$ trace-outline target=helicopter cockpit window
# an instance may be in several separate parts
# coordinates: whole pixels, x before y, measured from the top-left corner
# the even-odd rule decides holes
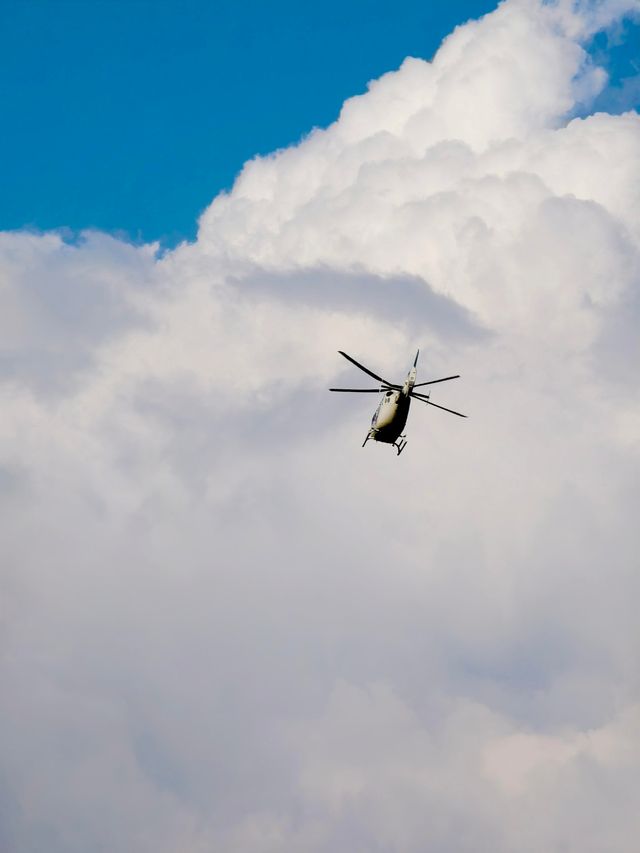
[[[392,391],[387,391],[385,396],[388,397],[390,397],[392,395]]]

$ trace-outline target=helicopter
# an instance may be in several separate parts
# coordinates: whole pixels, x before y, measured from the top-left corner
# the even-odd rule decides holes
[[[377,407],[372,419],[371,425],[362,447],[370,440],[386,443],[396,447],[398,457],[407,445],[407,439],[403,432],[408,416],[411,399],[415,399],[460,417],[468,417],[460,413],[430,401],[429,394],[423,394],[413,389],[459,378],[459,374],[425,382],[416,383],[417,374],[418,350],[412,367],[407,375],[403,385],[395,384],[377,375],[343,351],[338,351],[343,357],[374,379],[381,383],[379,388],[368,389],[338,388],[329,388],[333,392],[360,393],[373,393],[384,394]]]

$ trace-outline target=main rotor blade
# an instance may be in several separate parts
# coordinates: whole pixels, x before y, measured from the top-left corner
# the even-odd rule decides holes
[[[435,407],[443,410],[458,416],[466,418],[467,416],[458,412],[432,402],[427,398],[417,394],[411,394],[411,397],[414,397],[422,402]]]
[[[419,387],[427,385],[435,384],[440,382],[447,381],[452,380],[450,379],[460,378],[460,375],[456,375],[452,376],[448,376],[441,379],[433,380],[426,382],[417,383],[412,387]]]
[[[399,388],[401,386],[394,385],[371,371],[365,367],[343,351],[338,351],[340,354],[357,367],[370,376],[380,382],[395,388]]]
[[[364,393],[383,393],[387,390],[386,388],[372,389],[358,389],[336,388],[330,388],[329,390],[333,392],[341,392]]]

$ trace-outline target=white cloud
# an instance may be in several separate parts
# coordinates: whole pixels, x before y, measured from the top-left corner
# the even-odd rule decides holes
[[[0,740],[0,846],[10,851],[205,851],[460,851],[635,850],[639,809],[637,619],[638,384],[640,120],[637,115],[572,117],[606,82],[579,42],[637,4],[542,4],[507,0],[491,15],[456,29],[430,63],[412,58],[345,105],[338,121],[296,146],[247,164],[230,194],[219,196],[201,218],[198,240],[163,256],[95,233],[72,245],[55,235],[3,234],[0,243],[3,419],[0,423],[0,501],[3,510],[2,733]],[[438,412],[412,409],[407,452],[399,459],[383,445],[361,448],[372,401],[325,393],[334,380],[360,381],[334,351],[345,349],[390,378],[402,376],[419,345],[421,378],[460,371],[464,379],[434,391],[434,400],[471,414],[467,423]]]

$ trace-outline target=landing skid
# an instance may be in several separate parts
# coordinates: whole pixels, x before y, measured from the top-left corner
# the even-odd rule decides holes
[[[399,441],[393,445],[397,450],[397,455],[399,456],[407,445],[407,440],[405,436],[400,436]]]
[[[398,457],[402,452],[407,444],[406,436],[403,435],[399,437],[398,441],[393,443],[392,446],[396,449]],[[373,438],[370,432],[366,437],[362,445],[363,448],[369,440]]]

